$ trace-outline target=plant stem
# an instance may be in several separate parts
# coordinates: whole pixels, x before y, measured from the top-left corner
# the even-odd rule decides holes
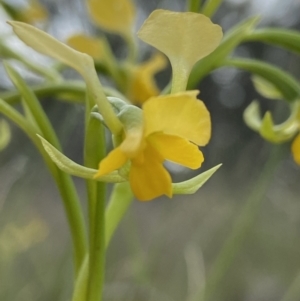
[[[129,207],[133,200],[133,195],[128,182],[120,183],[114,185],[113,191],[109,202],[106,211],[105,218],[106,222],[105,243],[106,248],[107,248],[112,237],[117,227],[124,216]]]
[[[90,234],[90,244],[89,267],[89,277],[87,291],[87,301],[98,301],[102,300],[102,295],[104,279],[105,257],[105,197],[106,187],[105,183],[97,182],[97,192],[98,198],[95,210],[93,226],[94,226]]]
[[[106,184],[102,182],[98,182],[94,180],[87,180],[86,183],[87,187],[89,219],[89,252],[88,265],[82,268],[88,269],[88,273],[85,272],[86,278],[81,281],[86,281],[86,295],[84,300],[91,301],[98,301],[102,300],[102,294],[104,278],[105,256],[105,208]],[[105,132],[103,124],[99,120],[89,117],[94,104],[93,100],[87,95],[86,104],[85,125],[85,141],[84,156],[85,166],[92,168],[96,168],[101,160],[105,157],[106,153]]]
[[[187,3],[187,11],[198,13],[200,10],[201,5],[202,1],[203,0],[188,0]]]
[[[58,169],[49,157],[36,134],[42,134],[39,129],[38,129],[31,124],[18,112],[2,100],[0,98],[0,112],[10,119],[25,132],[35,145],[40,152],[46,164],[58,187],[60,193],[62,197],[65,210],[71,233],[73,244],[75,266],[76,274],[80,267],[84,258],[86,250],[86,241],[85,230],[82,211],[80,205],[73,182],[69,176]]]
[[[300,271],[296,276],[296,277],[281,300],[282,301],[291,301],[298,300],[300,295]]]
[[[32,86],[31,89],[37,97],[43,97],[51,95],[62,94],[65,99],[71,102],[80,103],[84,104],[84,100],[86,89],[86,87],[83,81],[64,81],[57,83],[48,83],[40,85]],[[7,92],[0,93],[0,98],[4,100],[9,104],[12,105],[20,102],[21,94],[17,91]],[[112,88],[107,87],[103,88],[106,95],[111,96],[117,97],[129,102],[126,97],[116,90]],[[71,99],[67,99],[66,93],[73,97]]]
[[[207,1],[204,6],[201,13],[205,15],[210,18],[212,17],[221,4],[222,4],[223,0],[207,0]]]
[[[205,287],[198,292],[193,300],[198,301],[208,300],[209,298],[214,292],[216,288],[225,275],[227,271],[234,259],[253,224],[261,206],[262,201],[264,200],[264,196],[273,176],[282,153],[282,146],[275,145],[272,149],[271,153],[257,181],[258,185],[252,191],[233,227],[233,230],[223,246],[216,260],[212,267],[207,279]]]

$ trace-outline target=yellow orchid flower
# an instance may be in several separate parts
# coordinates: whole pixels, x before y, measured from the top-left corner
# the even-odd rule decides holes
[[[101,0],[88,0],[87,3],[89,12],[92,19],[97,25],[105,30],[110,32],[119,34],[126,38],[132,34],[133,23],[135,18],[135,8],[133,4],[130,0],[111,0],[107,1]]]
[[[159,88],[158,88],[154,78],[155,74],[164,69],[167,64],[167,60],[165,56],[160,53],[156,53],[147,61],[135,66],[128,67],[129,75],[129,84],[126,97],[133,103],[136,104],[141,104],[153,96],[157,96],[160,92]]]
[[[129,181],[133,192],[138,199],[142,201],[147,201],[162,195],[166,195],[172,198],[172,184],[171,177],[163,165],[164,160],[168,160],[193,169],[199,168],[204,160],[202,152],[198,149],[197,145],[202,146],[206,145],[210,139],[211,131],[210,115],[202,101],[197,100],[198,91],[188,91],[165,96],[160,96],[151,98],[143,104],[142,117],[142,124],[132,126],[125,130],[125,138],[121,144],[109,153],[107,157],[100,162],[98,171],[94,177],[97,178],[110,173],[123,167],[126,162],[130,161],[131,165],[129,173]]]

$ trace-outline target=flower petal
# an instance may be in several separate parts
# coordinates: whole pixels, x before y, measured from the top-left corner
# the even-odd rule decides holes
[[[159,94],[159,90],[156,84],[154,77],[156,73],[160,71],[166,67],[167,61],[166,57],[160,53],[156,53],[156,54],[152,56],[149,60],[133,68],[132,73],[131,81],[128,93],[128,98],[134,103],[141,103],[141,104],[150,98]]]
[[[101,39],[97,38],[95,38],[82,34],[77,34],[68,38],[67,43],[70,46],[76,50],[80,52],[85,53],[97,60],[100,60],[105,59],[105,47],[104,43]]]
[[[104,175],[111,173],[111,172],[120,168],[125,164],[128,159],[123,152],[122,152],[120,147],[118,147],[113,150],[99,163],[99,167],[98,171],[93,178],[97,178]]]
[[[120,146],[120,147],[122,151],[127,157],[128,158],[133,158],[137,156],[140,152],[144,146],[143,132],[143,128],[141,127],[135,127],[126,132],[126,137]]]
[[[145,137],[156,132],[162,132],[167,134],[181,137],[193,142],[198,145],[202,146],[207,144],[211,135],[211,126],[210,115],[203,102],[195,98],[199,91],[188,91],[165,96],[153,97],[143,104],[143,108],[145,124]]]
[[[162,195],[167,195],[168,197],[172,197],[172,185],[171,178],[167,170],[163,167],[162,160],[163,160],[157,152],[152,147],[148,145],[144,152],[144,157],[141,161],[139,158],[133,159],[130,171],[129,177],[131,188],[135,196],[141,201],[148,201]]]
[[[292,154],[295,162],[299,165],[300,165],[300,134],[298,134],[294,140],[291,147]]]
[[[168,135],[161,133],[155,133],[157,134],[150,135],[147,139],[151,144],[162,156],[165,159],[184,166],[188,167],[192,169],[196,169],[200,167],[204,159],[202,152],[198,149],[197,145],[194,144],[185,139],[181,138],[177,136]]]
[[[186,80],[194,64],[199,60],[211,53],[219,44],[222,38],[222,31],[221,27],[212,23],[210,19],[203,15],[197,13],[187,12],[173,12],[162,9],[153,11],[144,23],[138,33],[139,38],[166,54],[170,60],[173,71],[173,76]],[[185,75],[180,76],[180,73]]]
[[[131,33],[135,16],[135,9],[133,3],[129,0],[88,0],[88,6],[89,12],[94,22],[100,27],[108,31],[122,35],[128,35],[128,33]]]

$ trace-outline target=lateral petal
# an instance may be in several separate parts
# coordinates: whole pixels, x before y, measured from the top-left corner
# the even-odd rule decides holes
[[[161,133],[155,133],[157,134],[150,135],[147,139],[151,144],[162,156],[165,159],[192,169],[196,169],[200,167],[204,159],[202,152],[198,149],[197,145],[194,144],[185,139],[181,138],[177,136],[168,135]]]
[[[144,103],[143,107],[145,126],[145,135],[146,137],[155,132],[162,132],[166,134],[177,136],[191,141],[200,146],[203,146],[207,144],[211,135],[211,126],[210,115],[203,102],[196,98],[198,91],[187,91],[170,95],[154,97]]]
[[[118,147],[113,150],[99,163],[99,167],[98,171],[93,178],[97,178],[104,175],[111,173],[111,172],[120,168],[125,164],[128,159],[127,158],[123,152],[122,152],[120,147]]]
[[[137,198],[141,201],[149,201],[153,199],[162,195],[167,195],[168,197],[172,197],[172,184],[170,175],[167,171],[163,166],[162,161],[163,161],[159,154],[149,145],[144,152],[144,157],[141,161],[137,158],[132,160],[131,171],[130,169],[129,179],[132,191]]]

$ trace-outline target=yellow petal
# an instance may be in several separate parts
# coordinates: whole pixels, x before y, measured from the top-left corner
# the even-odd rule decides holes
[[[110,173],[115,170],[119,169],[120,168],[126,163],[127,159],[127,158],[123,152],[122,152],[120,147],[118,147],[113,150],[100,162],[98,171],[93,178],[97,178]]]
[[[156,84],[154,75],[165,68],[167,63],[166,57],[160,53],[156,53],[156,54],[152,56],[149,60],[144,63],[137,66],[132,70],[131,80],[128,93],[128,98],[134,103],[139,103],[141,104],[150,98],[150,97],[157,96],[160,92]]]
[[[145,137],[156,132],[162,132],[166,134],[178,136],[193,142],[198,145],[202,146],[207,144],[211,135],[211,126],[210,115],[203,102],[196,98],[198,91],[188,91],[164,96],[154,97],[145,102],[143,106],[145,129]]]
[[[172,188],[171,177],[162,164],[162,159],[152,147],[148,146],[144,152],[144,160],[134,159],[132,161],[129,177],[131,188],[135,196],[141,201],[148,201],[153,199],[162,195],[167,195],[168,197],[172,197]]]
[[[101,39],[97,38],[90,37],[86,35],[82,34],[77,34],[68,38],[67,43],[70,46],[76,50],[80,52],[85,53],[97,60],[100,60],[105,59],[105,47],[104,43]]]
[[[133,3],[129,0],[88,0],[88,6],[89,12],[93,20],[97,25],[105,30],[122,35],[128,35],[128,33],[131,33],[135,16],[135,9]]]
[[[181,138],[177,136],[168,135],[161,133],[155,133],[157,134],[150,135],[147,139],[151,144],[162,156],[165,159],[173,162],[190,168],[195,169],[199,168],[204,160],[203,154],[202,153],[195,144],[192,143],[185,139]]]
[[[300,134],[298,134],[294,140],[291,147],[292,154],[295,162],[299,165],[300,165]]]
[[[221,27],[212,23],[210,19],[203,15],[197,13],[187,12],[172,12],[165,10],[155,10],[148,18],[142,26],[138,33],[139,38],[145,42],[153,46],[168,56],[172,65],[173,73],[173,81],[175,80],[177,84],[181,85],[180,81],[186,81],[193,66],[199,60],[211,53],[219,44],[222,38],[222,31]]]
[[[143,144],[143,128],[141,127],[135,127],[126,132],[126,137],[120,146],[120,148],[125,155],[129,158],[134,158],[140,152],[144,145]]]

